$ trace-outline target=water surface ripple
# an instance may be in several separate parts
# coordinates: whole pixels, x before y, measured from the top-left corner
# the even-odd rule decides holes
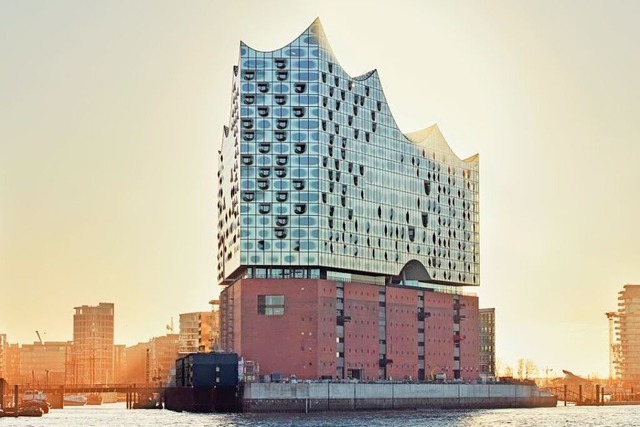
[[[336,426],[353,427],[360,426],[373,427],[386,426],[393,427],[442,426],[491,427],[501,426],[520,427],[546,426],[551,427],[590,427],[640,427],[640,411],[638,406],[585,407],[566,407],[527,409],[477,410],[462,411],[446,410],[355,412],[340,412],[305,414],[201,414],[177,413],[166,410],[127,410],[124,404],[106,404],[98,407],[72,407],[61,410],[54,410],[41,418],[0,418],[0,426],[67,427],[81,427],[107,426],[130,427],[134,426],[237,427],[332,427]]]

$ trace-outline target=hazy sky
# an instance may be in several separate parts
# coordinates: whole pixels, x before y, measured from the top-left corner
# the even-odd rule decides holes
[[[163,334],[167,323],[181,312],[204,310],[219,291],[216,282],[216,154],[229,113],[232,66],[237,63],[240,39],[260,50],[276,49],[294,39],[319,15],[338,60],[354,76],[377,67],[396,121],[406,133],[437,123],[460,158],[480,152],[481,224],[481,305],[497,309],[497,356],[512,364],[519,356],[533,359],[541,368],[567,369],[584,374],[608,372],[608,338],[605,311],[617,309],[617,293],[625,283],[640,283],[639,213],[640,105],[640,2],[568,1],[391,1],[387,2],[233,1],[0,1],[0,330],[13,342],[32,342],[38,329],[46,340],[71,340],[73,306],[113,301],[116,306],[116,342],[130,344]]]

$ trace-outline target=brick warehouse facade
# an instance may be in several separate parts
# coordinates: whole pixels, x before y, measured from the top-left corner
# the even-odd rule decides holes
[[[428,379],[439,373],[449,378],[475,379],[479,377],[479,319],[477,298],[463,292],[464,287],[480,285],[479,238],[479,155],[461,159],[452,151],[436,125],[406,135],[399,130],[389,108],[376,69],[355,78],[343,71],[330,47],[318,19],[292,43],[273,51],[258,51],[241,42],[239,63],[233,70],[231,117],[224,131],[218,162],[218,283],[224,287],[220,296],[221,347],[258,363],[262,374],[276,372],[301,378]]]
[[[259,361],[261,373],[278,372],[288,376],[292,374],[302,379],[316,379],[321,377],[370,379],[389,378],[402,379],[408,377],[419,380],[430,379],[436,374],[444,374],[449,378],[454,377],[454,369],[459,366],[461,378],[469,380],[478,378],[479,354],[478,299],[474,296],[449,294],[425,289],[307,279],[242,279],[227,287],[221,294],[223,348],[232,349],[248,360]],[[284,296],[283,310],[271,316],[259,308],[262,296]],[[342,316],[335,316],[342,304]]]

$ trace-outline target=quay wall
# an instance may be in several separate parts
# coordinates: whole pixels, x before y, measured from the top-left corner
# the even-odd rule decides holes
[[[391,383],[381,384],[359,383],[303,383],[293,384],[271,383],[247,383],[244,388],[242,406],[243,412],[305,412],[357,410],[408,409],[435,408],[457,408],[461,409],[482,408],[504,408],[543,407],[556,406],[558,398],[540,390],[536,386],[512,384],[399,384]]]

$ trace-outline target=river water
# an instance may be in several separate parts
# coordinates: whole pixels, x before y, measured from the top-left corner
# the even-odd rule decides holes
[[[159,426],[212,427],[222,426],[241,427],[330,427],[337,426],[354,427],[358,426],[375,427],[388,426],[392,427],[443,426],[487,427],[506,426],[512,427],[567,426],[586,427],[590,426],[605,427],[640,427],[640,406],[579,407],[571,406],[566,407],[527,409],[477,410],[462,411],[446,410],[357,412],[340,412],[308,414],[201,414],[177,413],[166,410],[127,410],[123,403],[98,406],[71,407],[60,410],[54,410],[40,418],[0,418],[0,426],[69,427],[115,426],[120,427],[143,426]]]

